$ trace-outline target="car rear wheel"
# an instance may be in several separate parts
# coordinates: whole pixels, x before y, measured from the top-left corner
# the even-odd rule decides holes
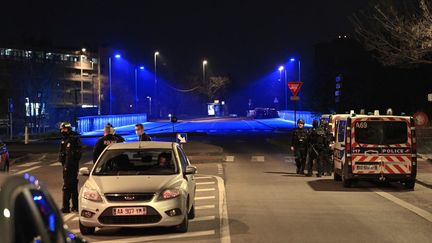
[[[95,227],[87,227],[83,225],[82,224],[79,220],[79,225],[80,231],[82,235],[89,235],[94,234],[95,230]]]

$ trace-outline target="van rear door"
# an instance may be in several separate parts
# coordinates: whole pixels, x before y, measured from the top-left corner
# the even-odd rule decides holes
[[[412,145],[410,123],[409,119],[389,117],[369,117],[363,118],[353,119],[352,125],[353,129],[352,149],[353,174],[411,174],[412,167],[411,154]]]

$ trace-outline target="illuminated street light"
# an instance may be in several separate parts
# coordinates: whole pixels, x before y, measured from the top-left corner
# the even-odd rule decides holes
[[[109,60],[109,98],[109,113],[111,116],[112,112],[112,59],[110,55]],[[117,59],[121,58],[121,56],[120,54],[116,54],[113,56]]]
[[[208,63],[207,60],[203,60],[202,64],[203,68],[203,85],[205,82],[206,77],[206,73],[205,70],[206,72],[206,67]]]
[[[138,111],[138,100],[139,102],[137,89],[138,88],[137,86],[138,80],[138,68],[135,68],[135,113],[139,112]],[[144,70],[144,66],[139,66],[140,71],[141,70]]]
[[[157,117],[158,115],[158,106],[157,108],[158,103],[157,86],[157,56],[160,54],[157,50],[154,54],[154,97],[155,113]]]
[[[86,48],[82,48],[82,52],[86,53],[84,52],[86,52]]]
[[[302,61],[298,60],[298,81],[301,81],[301,62]],[[291,58],[290,61],[291,62],[295,62],[296,60],[295,58]]]
[[[285,76],[284,83],[285,99],[285,110],[287,110],[287,95],[288,97],[287,90],[287,75],[285,67],[281,65],[278,69],[280,73],[280,79],[279,79],[282,83],[282,71],[284,71],[284,78]]]

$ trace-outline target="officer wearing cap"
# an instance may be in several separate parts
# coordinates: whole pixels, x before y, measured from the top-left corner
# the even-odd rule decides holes
[[[302,119],[298,119],[297,124],[297,128],[294,130],[291,143],[291,150],[294,152],[296,165],[297,167],[296,173],[299,174],[304,174],[307,152],[307,135],[308,135],[307,131],[304,127],[304,120]]]
[[[109,122],[104,128],[104,136],[98,139],[95,145],[93,152],[93,163],[95,163],[98,158],[103,151],[108,145],[116,143],[120,143],[125,141],[121,136],[115,135],[115,131],[111,124]]]
[[[63,167],[63,205],[61,210],[63,213],[78,212],[78,180],[77,178],[78,174],[79,160],[81,159],[82,151],[82,147],[80,139],[77,133],[73,132],[71,124],[68,122],[63,122],[60,126],[60,130],[62,137],[60,145],[59,160]],[[72,208],[70,208],[70,201],[72,198]]]

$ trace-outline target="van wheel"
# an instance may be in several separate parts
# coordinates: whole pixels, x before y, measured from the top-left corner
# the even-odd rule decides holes
[[[335,169],[333,176],[334,177],[334,181],[342,181],[342,179],[341,175],[339,175],[336,171]]]
[[[94,234],[95,230],[95,227],[87,227],[83,225],[82,224],[79,220],[79,228],[82,235],[90,235]]]
[[[412,189],[410,190],[414,189],[415,185],[415,180],[411,179],[409,179],[404,182],[404,187],[407,189]]]

